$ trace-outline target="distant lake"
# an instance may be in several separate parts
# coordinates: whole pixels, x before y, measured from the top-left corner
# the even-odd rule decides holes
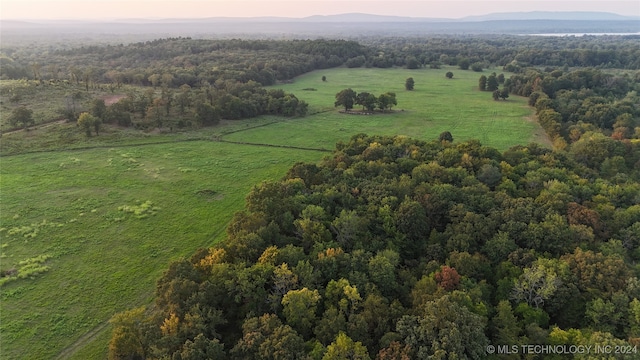
[[[635,33],[552,33],[530,34],[519,34],[525,36],[547,36],[568,37],[573,36],[577,37],[586,36],[627,36],[640,35],[640,31]]]

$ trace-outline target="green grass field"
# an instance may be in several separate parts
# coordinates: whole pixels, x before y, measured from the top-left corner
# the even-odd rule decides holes
[[[294,119],[250,131],[235,133],[224,138],[230,140],[333,149],[338,140],[348,140],[350,136],[359,133],[390,135],[404,135],[426,140],[437,139],[441,132],[450,130],[455,140],[478,139],[485,145],[505,150],[513,145],[547,141],[538,124],[526,119],[533,114],[525,98],[513,96],[506,101],[494,101],[490,93],[477,90],[477,81],[481,74],[476,72],[458,70],[454,68],[409,70],[403,69],[354,69],[341,68],[311,72],[295,79],[293,83],[276,86],[296,95],[310,104],[310,112],[316,114],[299,119]],[[359,115],[343,115],[334,106],[335,94],[344,88],[351,88],[357,92],[367,91],[376,95],[389,91],[396,93],[398,102],[393,114]],[[404,84],[407,77],[413,77],[416,85],[413,91],[405,91]],[[454,73],[453,79],[446,79],[445,74],[448,70]],[[325,83],[321,79],[324,74],[328,78]]]
[[[312,72],[280,87],[309,102],[311,115],[304,118],[288,119],[269,117],[223,123],[217,127],[175,134],[143,134],[135,131],[106,128],[100,137],[87,138],[72,124],[59,124],[30,131],[2,135],[2,154],[39,151],[0,158],[0,271],[11,270],[14,278],[0,287],[0,359],[104,359],[111,331],[106,321],[116,312],[150,303],[157,280],[172,259],[191,255],[198,247],[206,247],[223,238],[225,227],[235,211],[243,209],[245,196],[254,185],[264,180],[281,178],[290,166],[299,161],[316,162],[327,154],[322,152],[224,143],[207,140],[219,136],[230,141],[329,149],[357,133],[392,135],[401,134],[428,140],[436,139],[441,131],[451,131],[456,141],[473,138],[503,150],[513,145],[544,140],[538,125],[525,119],[532,114],[524,98],[513,97],[506,101],[493,101],[490,93],[476,91],[478,73],[453,69],[339,69]],[[389,91],[397,92],[398,105],[392,113],[366,116],[341,114],[333,105],[336,92],[348,87],[377,94]],[[414,91],[405,91],[404,81],[412,76],[417,84]],[[445,71],[454,71],[454,79],[445,79]]]
[[[0,173],[2,182],[1,251],[2,269],[20,268],[19,262],[44,255],[51,257],[42,264],[50,269],[46,272],[7,283],[1,288],[2,316],[0,327],[3,359],[51,359],[90,330],[103,324],[116,312],[150,302],[157,279],[172,259],[191,255],[197,248],[209,246],[223,237],[225,228],[233,213],[244,206],[244,198],[252,186],[263,180],[280,178],[295,161],[318,161],[323,153],[238,145],[200,141],[175,144],[21,155],[3,158]],[[117,209],[123,206],[139,207],[149,200],[158,210],[141,212],[144,217]],[[106,341],[96,347],[105,355]]]

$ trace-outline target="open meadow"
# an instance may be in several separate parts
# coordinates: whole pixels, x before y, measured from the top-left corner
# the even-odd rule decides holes
[[[221,124],[214,128],[171,135],[121,137],[123,130],[105,129],[105,135],[87,139],[59,151],[55,145],[65,132],[74,131],[83,136],[72,124],[63,124],[49,129],[60,133],[41,134],[50,143],[44,147],[30,146],[40,152],[1,157],[2,209],[0,213],[1,271],[8,272],[0,289],[2,359],[104,358],[110,333],[108,321],[116,312],[151,303],[156,280],[172,259],[190,256],[197,248],[209,246],[225,237],[225,228],[235,211],[243,209],[245,197],[253,185],[265,180],[281,178],[295,162],[318,162],[326,153],[321,151],[237,144],[205,140],[214,136],[225,141],[333,150],[336,142],[345,141],[355,134],[405,135],[425,140],[437,139],[442,131],[451,131],[455,141],[477,138],[484,144],[504,150],[513,145],[545,141],[538,123],[526,119],[533,115],[524,98],[513,96],[506,101],[494,101],[489,93],[476,90],[479,73],[451,68],[410,70],[402,69],[352,69],[340,68],[312,72],[297,78],[290,84],[276,85],[310,104],[308,117],[288,119],[266,117]],[[376,95],[389,91],[397,93],[398,104],[390,114],[346,115],[334,108],[335,94],[345,88],[370,92]],[[37,142],[39,137],[17,138],[25,134],[5,134],[2,139],[19,152],[21,142]],[[405,91],[404,84],[407,77],[415,78],[415,91]],[[446,71],[454,72],[453,80],[445,77]],[[109,145],[109,135],[119,140]]]
[[[198,247],[207,247],[224,237],[225,228],[233,213],[243,207],[244,198],[252,186],[264,180],[280,178],[295,161],[318,161],[323,153],[236,145],[213,142],[195,141],[175,144],[30,154],[2,158],[1,177],[2,182],[1,243],[2,271],[16,271],[16,279],[6,282],[1,288],[2,318],[0,327],[3,359],[52,359],[86,333],[96,328],[109,334],[104,325],[115,312],[149,303],[157,280],[170,261],[183,256],[190,256]],[[106,341],[96,347],[103,357],[106,353]]]
[[[343,68],[315,71],[296,78],[293,83],[274,86],[293,93],[310,104],[310,115],[304,118],[288,120],[262,128],[232,134],[224,138],[229,140],[332,149],[337,141],[346,141],[353,135],[359,133],[386,135],[405,135],[424,140],[435,140],[442,131],[450,131],[455,140],[479,139],[484,145],[491,146],[503,151],[514,145],[537,142],[549,145],[548,139],[538,124],[531,119],[532,111],[527,105],[527,98],[512,95],[505,101],[494,101],[490,92],[478,91],[478,79],[481,74],[490,74],[492,70],[486,70],[482,73],[461,70],[451,67],[439,69],[389,69]],[[386,92],[396,92],[398,105],[393,107],[392,113],[369,115],[349,115],[340,113],[334,106],[335,94],[347,87],[357,92],[369,92],[376,95]],[[415,80],[415,90],[409,91],[404,89],[405,80],[410,77]],[[444,76],[449,70],[455,74],[451,80]],[[322,82],[322,76],[326,76],[326,81]]]

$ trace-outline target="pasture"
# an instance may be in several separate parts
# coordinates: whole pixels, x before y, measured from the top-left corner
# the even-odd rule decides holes
[[[549,145],[545,134],[538,124],[527,118],[533,114],[524,97],[512,96],[505,101],[494,101],[490,92],[478,91],[478,79],[482,73],[459,70],[449,67],[441,69],[370,69],[362,68],[350,69],[344,68],[314,71],[297,78],[293,83],[275,86],[296,95],[310,104],[310,116],[300,119],[292,119],[265,127],[230,135],[224,138],[230,140],[333,149],[337,141],[346,140],[352,135],[359,133],[387,135],[405,135],[425,140],[437,139],[441,132],[450,130],[455,140],[479,139],[484,145],[495,147],[503,151],[514,145],[538,142]],[[398,104],[391,113],[370,115],[347,115],[338,112],[339,108],[334,108],[335,94],[346,87],[358,92],[366,91],[377,95],[389,91],[396,93]],[[408,91],[404,89],[405,79],[412,76],[415,81],[415,90]],[[455,76],[451,79],[445,78],[446,71],[452,71]],[[322,76],[326,76],[327,82],[322,82]],[[484,74],[491,73],[486,69]]]
[[[532,114],[524,98],[512,97],[505,101],[493,101],[490,93],[477,91],[478,73],[453,69],[351,69],[339,68],[312,72],[279,87],[310,103],[310,116],[288,119],[268,117],[224,123],[216,127],[177,134],[137,135],[123,130],[105,129],[104,136],[84,139],[73,124],[63,124],[25,134],[4,134],[2,141],[10,145],[11,153],[20,152],[21,146],[41,152],[1,157],[2,207],[0,214],[0,270],[9,272],[0,290],[2,359],[105,358],[110,331],[107,320],[117,312],[150,303],[157,279],[172,260],[190,256],[197,248],[209,246],[225,237],[225,227],[235,212],[243,208],[245,197],[252,186],[264,180],[280,178],[297,161],[318,162],[326,153],[307,150],[226,143],[208,140],[214,135],[228,141],[309,148],[333,149],[336,143],[358,133],[410,136],[426,140],[436,139],[442,131],[449,130],[456,141],[474,138],[502,150],[514,145],[544,140],[540,126],[526,118]],[[345,115],[333,106],[336,92],[349,87],[358,92],[367,91],[377,95],[389,91],[397,93],[398,104],[392,113],[369,115]],[[416,90],[406,91],[403,84],[408,77],[414,77]],[[77,138],[69,145],[62,140],[67,137]],[[454,73],[454,79],[445,78],[446,70]],[[42,140],[42,146],[32,145]]]
[[[206,141],[194,141],[175,144],[30,154],[2,158],[0,174],[2,180],[1,249],[2,270],[21,271],[23,260],[46,258],[38,264],[42,272],[7,282],[1,287],[2,317],[0,328],[3,359],[51,359],[91,330],[96,328],[111,333],[104,325],[115,312],[149,303],[157,280],[170,261],[193,253],[197,248],[209,246],[224,237],[226,226],[234,212],[243,208],[245,197],[252,186],[264,180],[280,178],[295,161],[317,161],[323,153],[237,145]],[[105,355],[106,341],[95,348]]]

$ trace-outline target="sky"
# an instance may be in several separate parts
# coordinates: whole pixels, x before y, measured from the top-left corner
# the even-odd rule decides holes
[[[590,11],[607,12],[630,16],[640,16],[640,0],[623,1],[545,0],[518,0],[504,1],[482,0],[414,0],[410,1],[378,0],[353,0],[331,1],[306,0],[286,1],[256,0],[169,0],[65,0],[0,0],[0,20],[5,19],[112,19],[143,18],[147,19],[170,18],[243,17],[277,16],[298,18],[315,15],[330,15],[356,12],[380,15],[444,18],[460,18],[468,16],[502,12],[557,11]]]

